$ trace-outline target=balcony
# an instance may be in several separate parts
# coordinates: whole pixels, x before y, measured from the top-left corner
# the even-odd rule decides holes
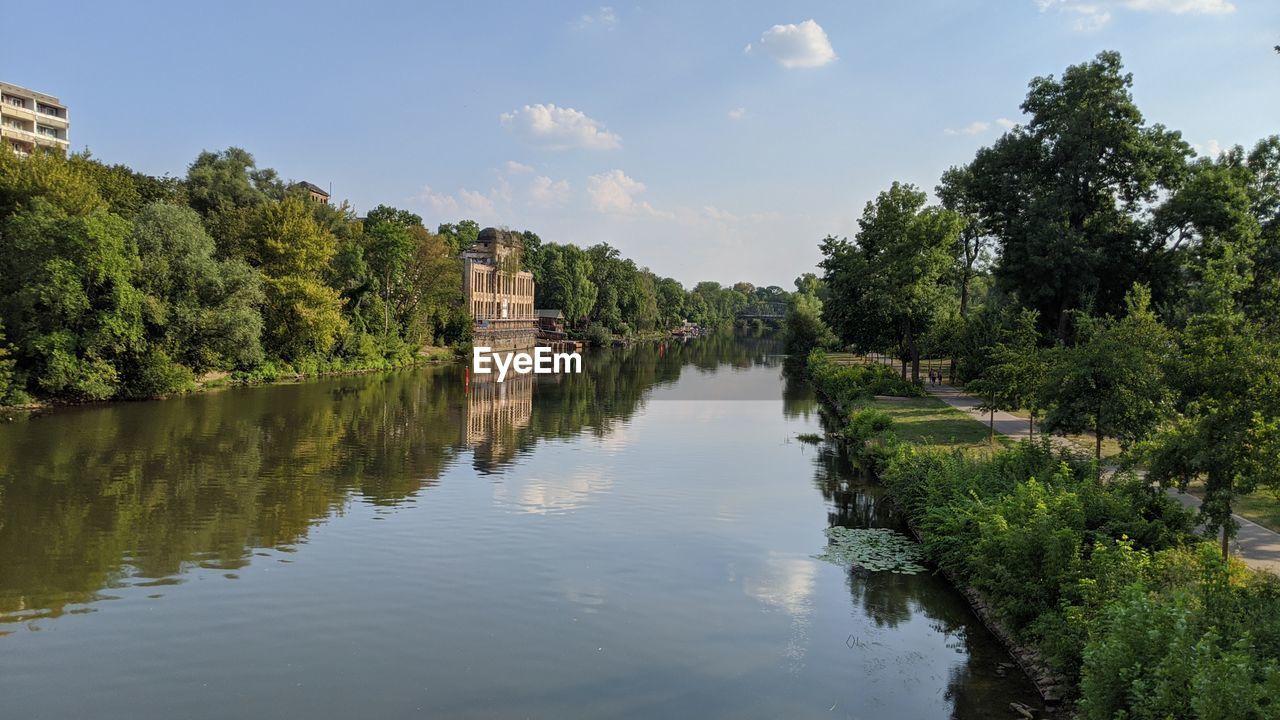
[[[21,140],[30,143],[36,143],[45,145],[64,146],[68,146],[69,140],[50,136],[32,131],[14,128],[6,125],[0,128],[5,137]]]

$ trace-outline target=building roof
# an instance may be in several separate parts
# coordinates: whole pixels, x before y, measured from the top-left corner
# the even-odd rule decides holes
[[[295,184],[295,186],[300,186],[311,192],[323,195],[328,198],[331,194],[326,190],[314,184],[307,181],[300,181]]]
[[[534,312],[536,317],[540,318],[545,317],[557,319],[563,319],[563,311],[556,309],[535,309]]]

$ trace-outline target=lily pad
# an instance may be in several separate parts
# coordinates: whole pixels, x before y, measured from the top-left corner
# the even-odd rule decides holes
[[[919,545],[906,536],[888,528],[850,528],[837,526],[825,529],[829,543],[825,550],[813,558],[844,566],[856,566],[872,572],[891,572],[905,574],[916,574],[927,570],[923,565],[923,556]]]

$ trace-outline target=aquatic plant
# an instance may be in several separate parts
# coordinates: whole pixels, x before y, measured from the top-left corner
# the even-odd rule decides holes
[[[923,555],[919,545],[904,535],[888,528],[851,528],[836,526],[825,529],[829,543],[823,552],[812,557],[842,566],[853,565],[872,572],[884,571],[905,574],[916,574],[927,570],[923,565]]]

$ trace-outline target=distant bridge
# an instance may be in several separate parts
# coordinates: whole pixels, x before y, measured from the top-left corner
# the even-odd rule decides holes
[[[736,315],[737,319],[742,320],[760,319],[761,320],[780,320],[784,319],[787,309],[787,303],[779,302],[758,302],[749,305]]]

